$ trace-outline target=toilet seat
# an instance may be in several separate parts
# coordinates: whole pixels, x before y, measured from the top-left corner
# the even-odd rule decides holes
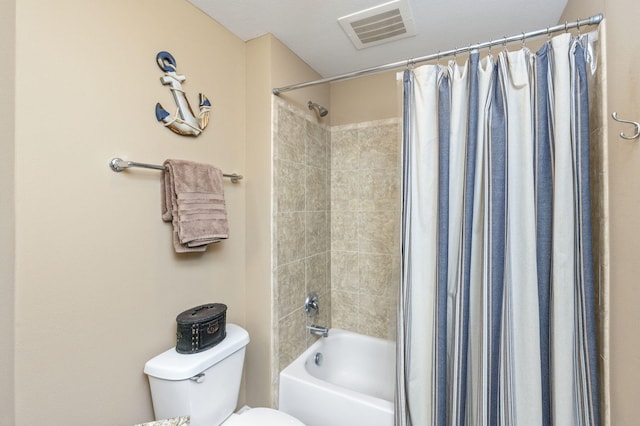
[[[227,419],[221,426],[304,426],[304,424],[295,418],[285,413],[269,408],[253,408],[243,412],[240,414],[234,414]]]

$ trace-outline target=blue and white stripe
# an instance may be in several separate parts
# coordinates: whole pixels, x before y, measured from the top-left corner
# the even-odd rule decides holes
[[[599,421],[594,283],[592,260],[589,180],[589,136],[587,66],[592,66],[579,40],[566,33],[552,39],[535,54],[525,49],[482,58],[472,51],[466,64],[428,65],[404,72],[403,198],[402,269],[398,337],[397,425],[597,425]]]

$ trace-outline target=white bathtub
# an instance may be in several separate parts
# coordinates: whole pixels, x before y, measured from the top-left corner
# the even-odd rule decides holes
[[[307,426],[394,426],[395,346],[393,342],[338,329],[331,329],[327,338],[320,339],[280,373],[279,396],[279,410],[288,413],[301,420]],[[319,352],[322,359],[319,367],[314,360]]]

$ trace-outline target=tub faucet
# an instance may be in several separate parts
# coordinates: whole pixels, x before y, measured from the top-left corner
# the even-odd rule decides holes
[[[320,336],[324,337],[328,337],[329,329],[326,327],[315,325],[311,324],[313,325],[307,326],[307,328],[312,335]]]

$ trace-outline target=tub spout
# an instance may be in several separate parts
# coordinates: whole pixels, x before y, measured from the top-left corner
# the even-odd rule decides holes
[[[315,325],[309,325],[311,326],[307,326],[307,328],[312,335],[315,335],[324,337],[328,337],[329,329],[326,327]]]

